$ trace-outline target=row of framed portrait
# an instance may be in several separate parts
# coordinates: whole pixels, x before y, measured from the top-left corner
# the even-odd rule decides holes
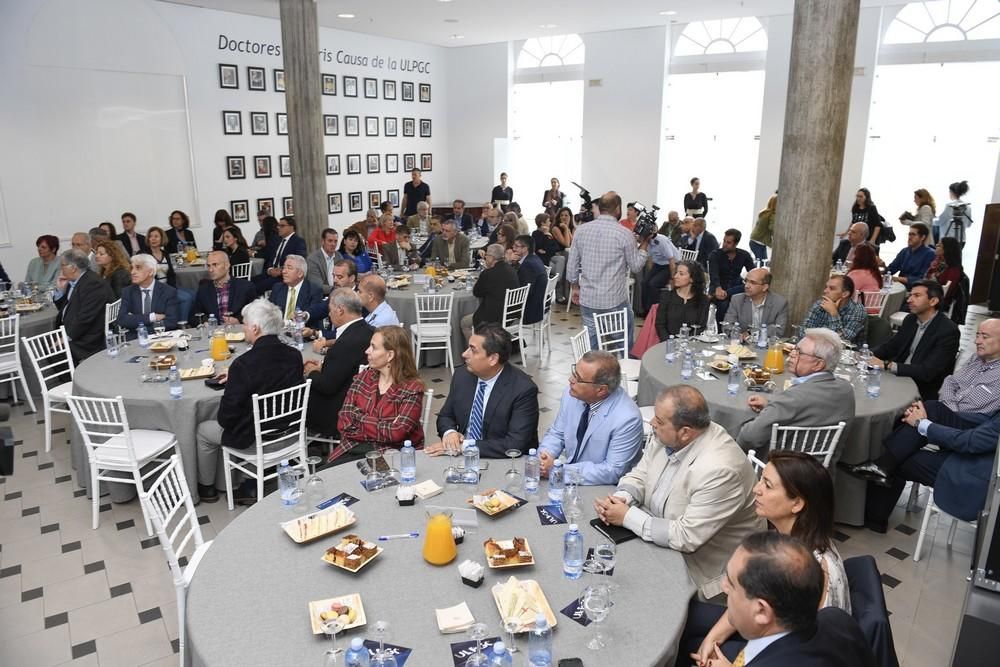
[[[399,154],[393,153],[381,154],[376,153],[365,155],[366,174],[382,173],[383,163],[385,173],[398,173],[400,169]],[[422,172],[430,172],[433,168],[432,153],[420,154],[418,163],[416,154],[402,154],[402,170],[407,173],[418,167]],[[227,156],[226,161],[228,179],[243,179],[247,178],[246,160],[245,156]],[[255,178],[269,178],[273,176],[271,155],[256,155],[252,157]],[[362,154],[346,154],[346,174],[353,175],[362,173]],[[326,175],[338,175],[342,174],[340,154],[326,154]],[[282,177],[291,177],[290,155],[278,155],[278,175]]]
[[[397,82],[401,101],[415,101],[415,85],[419,102],[431,103],[431,84],[383,79],[381,83],[381,100],[397,100]],[[236,64],[218,64],[220,87],[226,89],[240,89],[239,68]],[[267,91],[266,67],[246,66],[246,88],[253,91]],[[360,90],[366,99],[380,99],[379,79],[372,77],[362,77]],[[341,75],[342,85],[342,93],[344,97],[359,97],[359,80],[357,76]],[[323,73],[321,77],[321,91],[323,95],[338,96],[338,75]],[[272,69],[272,91],[277,92],[286,92],[284,69]]]
[[[372,137],[382,136],[395,137],[399,134],[399,118],[392,116],[364,116],[365,136]],[[243,135],[242,111],[227,110],[222,112],[224,135]],[[249,116],[250,131],[252,135],[270,135],[269,116],[268,112],[256,112],[250,111]],[[340,136],[340,117],[336,114],[323,114],[324,135],[329,136]],[[360,136],[360,117],[356,115],[343,115],[344,136]],[[288,135],[287,114],[283,112],[275,112],[274,128],[277,135]],[[404,117],[402,121],[402,137],[415,137],[419,119]],[[420,118],[419,123],[419,136],[423,138],[432,138],[432,119]]]
[[[368,208],[378,209],[381,201],[388,200],[394,207],[398,207],[400,203],[400,189],[391,189],[385,191],[377,190],[368,191]],[[231,200],[230,205],[230,213],[234,222],[249,222],[251,213],[249,206],[249,200]],[[328,214],[344,213],[342,193],[328,193]],[[364,201],[363,192],[348,192],[348,212],[359,212],[363,210]],[[275,215],[275,198],[257,198],[254,214],[258,211],[266,211],[271,215]],[[281,214],[285,216],[294,216],[294,199],[290,197],[281,197],[282,207]]]

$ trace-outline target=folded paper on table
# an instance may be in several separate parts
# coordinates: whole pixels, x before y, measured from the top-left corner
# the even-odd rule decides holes
[[[460,604],[444,609],[435,609],[435,613],[439,630],[441,633],[448,634],[462,632],[468,629],[475,621],[473,616],[466,602],[462,601]]]

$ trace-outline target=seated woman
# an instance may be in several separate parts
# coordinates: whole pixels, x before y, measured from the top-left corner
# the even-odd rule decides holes
[[[148,229],[146,237],[149,253],[157,262],[156,281],[167,284],[176,287],[176,278],[171,259],[164,247],[166,240],[165,234],[161,227],[153,226]]]
[[[100,276],[110,285],[116,300],[120,298],[123,289],[132,283],[130,273],[131,267],[130,262],[120,244],[114,241],[99,241],[95,250],[95,260],[99,268]]]
[[[359,452],[391,448],[399,449],[407,439],[418,449],[423,449],[424,433],[421,418],[424,386],[417,371],[407,331],[398,326],[385,326],[377,329],[366,352],[368,367],[354,378],[339,414],[337,427],[341,435],[341,441],[331,453],[329,461],[333,461],[358,446],[365,446]]]
[[[252,249],[255,256],[267,258],[267,249],[277,235],[277,219],[270,215],[257,218],[260,226],[253,239],[252,244]]]
[[[246,241],[239,227],[231,225],[222,232],[220,239],[221,247],[229,257],[231,267],[240,264],[250,263],[250,258]]]
[[[58,237],[51,235],[41,235],[36,240],[36,248],[38,255],[29,261],[24,282],[31,283],[37,283],[42,290],[54,285],[56,280],[60,273],[61,264],[58,256],[59,242]]]
[[[807,454],[786,450],[777,450],[770,453],[768,463],[754,488],[757,515],[766,519],[778,532],[797,538],[811,550],[824,571],[825,591],[820,607],[836,607],[850,613],[850,597],[847,578],[841,557],[832,541],[833,532],[834,500],[833,484],[828,472],[816,458]],[[697,665],[707,665],[717,643],[724,653],[732,661],[746,643],[730,624],[725,607],[695,600],[690,604],[687,623],[682,634],[680,655],[688,654]]]
[[[195,244],[194,234],[189,230],[190,220],[186,213],[179,210],[175,210],[170,213],[169,219],[170,227],[167,231],[167,240],[166,249],[168,253],[173,254],[178,252],[178,246],[182,242],[188,245]]]
[[[661,341],[667,340],[670,335],[677,335],[683,324],[706,326],[708,317],[710,301],[705,291],[705,272],[697,262],[687,260],[677,263],[673,277],[673,290],[662,292],[656,317],[655,325],[658,336]]]
[[[948,310],[959,288],[963,270],[962,265],[962,249],[957,239],[950,237],[944,237],[935,245],[935,257],[931,264],[925,277],[936,280],[943,288],[948,285],[943,301],[939,306],[939,310]]]
[[[235,223],[227,210],[223,209],[218,209],[215,213],[214,217],[213,238],[212,250],[219,250],[223,249],[222,235],[227,228],[233,227]]]
[[[854,281],[856,300],[861,301],[861,293],[868,293],[879,292],[883,285],[883,277],[878,265],[877,257],[873,247],[867,244],[861,244],[855,248],[851,269],[847,275]],[[879,308],[869,308],[865,311],[870,315],[879,315]]]
[[[353,229],[348,229],[344,233],[340,248],[340,251],[343,256],[354,261],[357,268],[358,276],[366,274],[372,271],[372,262],[368,254],[366,244],[358,232]]]

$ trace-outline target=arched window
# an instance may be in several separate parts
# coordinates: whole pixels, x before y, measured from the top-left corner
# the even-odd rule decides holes
[[[673,55],[680,56],[688,56],[739,53],[767,50],[767,37],[762,25],[756,17],[743,17],[693,22],[687,24],[679,38]]]
[[[523,69],[543,67],[553,67],[571,65],[583,65],[585,57],[585,46],[578,34],[568,34],[566,35],[550,36],[530,39],[525,42],[519,53],[516,65],[517,69]]]
[[[1000,38],[1000,6],[993,0],[930,0],[922,2],[911,2],[900,10],[886,32],[884,44],[904,44],[958,41]]]

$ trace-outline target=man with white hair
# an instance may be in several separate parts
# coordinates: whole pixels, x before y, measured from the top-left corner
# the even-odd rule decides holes
[[[282,269],[282,282],[272,287],[269,300],[280,308],[285,320],[293,319],[296,311],[307,311],[323,299],[322,289],[310,282],[304,280],[307,270],[307,264],[305,258],[300,255],[288,255],[285,259]]]
[[[89,260],[83,252],[73,248],[62,253],[60,257],[60,273],[57,278],[53,298],[58,314],[55,327],[65,326],[73,361],[77,364],[103,348],[105,344],[105,305],[114,300],[110,285],[89,269]]]
[[[179,317],[179,305],[176,289],[165,283],[155,280],[157,265],[155,258],[148,254],[140,253],[131,257],[131,284],[122,291],[121,304],[117,321],[118,325],[132,331],[136,331],[140,323],[144,323],[147,328],[152,328],[159,322],[168,329],[176,329]]]
[[[418,232],[423,235],[427,235],[429,231],[430,221],[430,205],[425,201],[419,201],[416,207],[416,214],[408,217],[406,223],[410,230],[414,232]]]
[[[844,263],[853,262],[854,253],[857,247],[866,243],[869,236],[869,228],[867,224],[863,222],[859,222],[851,225],[848,230],[847,234],[847,238],[840,241],[832,256],[833,265],[842,260]]]
[[[768,447],[773,424],[785,426],[817,426],[834,425],[841,421],[848,422],[855,416],[855,402],[853,386],[848,382],[833,375],[841,354],[841,342],[836,333],[824,328],[811,328],[789,353],[786,369],[795,377],[787,390],[772,395],[770,399],[759,393],[753,393],[748,398],[747,405],[757,416],[741,425],[736,441],[745,450],[754,449],[761,451]]]
[[[242,314],[245,339],[252,347],[234,360],[229,369],[216,376],[225,385],[216,420],[202,421],[197,428],[198,462],[198,493],[202,501],[211,502],[218,500],[218,490],[225,490],[224,468],[220,465],[221,445],[243,450],[255,446],[252,398],[254,394],[265,394],[289,388],[302,383],[303,364],[300,352],[282,343],[278,337],[285,324],[280,307],[258,298],[243,308]],[[238,497],[242,504],[255,499],[250,488],[241,488]]]
[[[440,236],[433,241],[431,256],[438,259],[450,269],[464,269],[469,267],[471,259],[469,238],[457,229],[454,220],[446,220],[442,223]]]
[[[90,262],[90,271],[99,272],[99,267],[96,262],[96,256],[93,250],[90,233],[85,232],[78,232],[73,234],[71,241],[72,247],[86,254]]]
[[[479,299],[479,305],[475,312],[462,317],[461,326],[466,341],[470,340],[474,328],[489,322],[500,324],[506,291],[519,288],[519,280],[516,270],[509,264],[504,261],[505,249],[500,243],[487,246],[484,256],[485,268],[473,287],[473,295]]]

